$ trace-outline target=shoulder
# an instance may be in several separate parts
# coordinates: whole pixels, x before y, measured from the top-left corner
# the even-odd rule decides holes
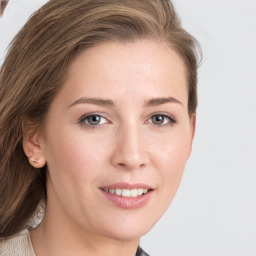
[[[34,252],[33,251],[29,234],[29,232],[27,229],[20,232],[20,233],[9,238],[3,239],[0,240],[0,255],[3,256],[11,256],[15,255],[30,256],[35,256]]]

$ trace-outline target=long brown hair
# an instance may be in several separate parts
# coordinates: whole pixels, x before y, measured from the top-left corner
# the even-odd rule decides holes
[[[197,101],[197,72],[198,64],[197,53],[199,48],[196,40],[183,29],[171,2],[167,0],[73,0],[51,0],[34,14],[14,39],[0,71],[0,219],[0,237],[10,236],[20,231],[25,225],[33,213],[39,201],[46,198],[46,175],[47,167],[36,169],[32,167],[23,151],[22,143],[24,129],[23,125],[25,118],[37,129],[43,125],[49,106],[63,84],[69,65],[80,52],[100,42],[113,40],[124,42],[145,39],[159,40],[169,44],[182,58],[186,66],[188,85],[188,110],[190,115],[196,111]]]

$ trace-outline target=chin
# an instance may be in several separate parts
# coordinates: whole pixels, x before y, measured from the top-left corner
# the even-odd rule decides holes
[[[112,239],[122,241],[131,241],[138,240],[144,235],[149,232],[156,222],[152,223],[152,219],[150,222],[145,219],[143,220],[124,219],[121,223],[115,222],[117,223],[111,225],[110,227],[108,226],[103,230],[102,230],[104,234],[101,235],[106,236]]]
[[[112,239],[119,241],[131,241],[138,240],[150,230],[151,229],[143,230],[139,230],[132,228],[126,228],[129,230],[122,229],[121,231],[121,229],[114,231],[108,232],[108,234],[107,236]]]

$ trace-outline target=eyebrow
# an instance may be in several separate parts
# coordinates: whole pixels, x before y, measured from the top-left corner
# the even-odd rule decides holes
[[[145,106],[148,107],[152,106],[156,106],[168,103],[175,103],[179,104],[183,106],[183,104],[177,99],[173,97],[157,97],[159,98],[154,98],[149,100],[145,102]]]
[[[78,104],[92,104],[101,106],[114,107],[115,105],[113,101],[109,99],[96,98],[92,98],[82,97],[73,102],[69,107],[71,107]],[[144,106],[146,107],[157,106],[168,103],[175,103],[179,104],[183,106],[183,104],[177,99],[173,97],[156,97],[158,98],[153,98],[149,100],[145,101],[145,102]]]
[[[94,98],[89,98],[84,97],[80,98],[73,102],[70,106],[71,107],[78,104],[91,104],[103,106],[107,106],[112,107],[114,106],[114,102],[113,101],[108,99]]]

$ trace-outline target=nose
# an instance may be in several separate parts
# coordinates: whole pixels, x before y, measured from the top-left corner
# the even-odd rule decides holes
[[[113,148],[110,159],[111,164],[117,168],[127,170],[133,170],[145,167],[148,163],[148,158],[146,146],[144,142],[142,129],[138,129],[141,127],[131,126],[126,126],[118,129],[117,134],[115,134],[115,138]]]

